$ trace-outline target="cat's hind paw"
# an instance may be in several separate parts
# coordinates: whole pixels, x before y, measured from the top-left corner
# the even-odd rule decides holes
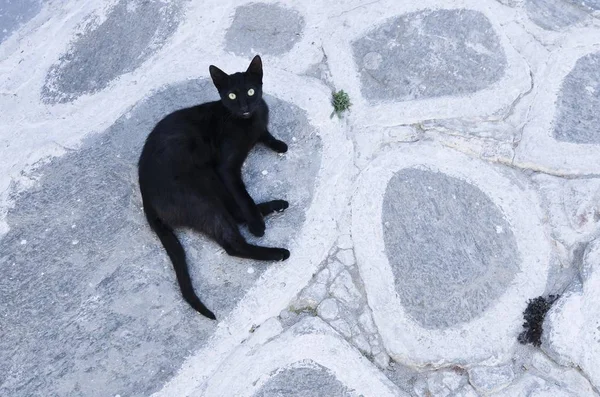
[[[278,153],[285,153],[288,151],[288,147],[286,143],[280,140],[276,140],[270,143],[270,145],[271,149]]]
[[[260,237],[264,236],[266,226],[263,220],[258,220],[252,222],[248,224],[248,228],[251,234],[252,233],[255,237]]]
[[[289,207],[289,203],[284,200],[274,200],[258,204],[257,206],[262,215],[266,216],[275,212],[282,212]]]
[[[281,258],[275,259],[278,260],[283,261],[287,260],[290,256],[290,251],[286,249],[280,248],[276,248],[280,257]]]
[[[289,207],[289,203],[287,201],[283,200],[274,200],[270,203],[272,203],[272,211],[277,212],[282,212]]]

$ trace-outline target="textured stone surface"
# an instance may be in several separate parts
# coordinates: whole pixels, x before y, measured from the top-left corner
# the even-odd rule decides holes
[[[152,123],[168,108],[173,106],[178,93],[176,88],[151,99],[128,119],[124,117],[107,132],[88,141],[80,150],[72,152],[43,168],[39,186],[16,197],[16,207],[7,215],[11,231],[0,243],[2,277],[0,295],[3,302],[0,315],[13,330],[0,340],[0,366],[4,378],[0,390],[2,395],[66,395],[73,392],[87,396],[141,393],[150,394],[172,375],[185,356],[213,331],[215,324],[193,313],[182,303],[172,270],[158,243],[144,224],[137,188],[136,158]]]
[[[278,321],[271,319],[256,331],[243,346],[226,359],[214,378],[209,381],[203,395],[208,396],[238,396],[242,395],[265,396],[354,396],[408,397],[408,395],[395,387],[371,362],[362,356],[328,325],[316,318],[305,318],[282,332],[271,326]]]
[[[133,71],[154,53],[162,47],[178,26],[182,11],[180,1],[166,2],[159,0],[120,0],[111,10],[104,21],[98,25],[90,24],[83,34],[71,43],[70,47],[49,70],[42,92],[42,99],[48,103],[62,103],[72,101],[82,95],[96,92],[105,88],[120,75]]]
[[[515,376],[512,367],[508,365],[497,367],[477,367],[473,368],[468,371],[470,383],[479,391],[483,393],[490,393],[498,391],[507,386],[512,382]]]
[[[596,240],[587,250],[584,257],[582,270],[583,286],[564,294],[547,315],[545,323],[542,348],[560,364],[581,368],[596,388],[600,387],[600,298],[598,294],[600,287],[600,241]]]
[[[329,278],[332,282],[344,268],[344,265],[339,261],[334,259],[329,263],[328,268],[330,277]]]
[[[567,0],[568,2],[572,4],[579,5],[579,6],[592,11],[600,10],[600,0]]]
[[[315,283],[305,289],[299,297],[297,303],[293,306],[297,306],[298,308],[305,307],[315,308],[319,303],[324,300],[327,295],[327,285],[319,283]]]
[[[312,65],[306,70],[305,75],[311,77],[315,78],[319,80],[324,84],[328,86],[330,89],[335,90],[334,83],[333,85],[333,80],[329,66],[327,62],[327,57],[324,55],[323,59],[319,62]]]
[[[419,379],[415,384],[414,391],[417,396],[422,397],[443,397],[454,396],[462,393],[464,394],[468,391],[466,375],[450,370],[443,370],[441,371],[433,372],[429,374],[424,378]]]
[[[81,150],[74,151],[44,167],[38,187],[16,197],[15,209],[9,212],[8,221],[12,231],[0,242],[0,265],[4,276],[0,282],[0,316],[13,330],[0,340],[0,369],[4,377],[0,389],[4,395],[63,395],[73,389],[86,396],[141,393],[150,394],[169,378],[192,349],[198,348],[214,330],[216,324],[199,316],[181,299],[171,265],[158,241],[145,224],[138,192],[136,162],[144,140],[155,123],[169,111],[213,98],[216,91],[210,82],[200,80],[172,86],[152,96],[121,118],[105,133],[86,142]],[[303,209],[310,204],[315,176],[319,166],[319,138],[310,136],[311,130],[301,110],[287,103],[268,97],[271,108],[273,133],[290,144],[290,152],[302,153],[317,160],[315,164],[298,163],[299,157],[286,159],[261,147],[251,154],[244,177],[253,182],[251,192],[257,200],[284,196],[294,204],[288,211],[267,221],[266,245],[287,245],[304,220]],[[181,233],[195,287],[202,299],[220,318],[229,311],[269,265],[257,262],[230,258],[205,238],[192,233]],[[300,171],[293,179],[302,183],[294,188],[287,173]],[[252,275],[245,270],[251,266],[257,269]],[[291,136],[306,137],[292,143]]]
[[[346,266],[352,266],[355,262],[354,254],[353,254],[352,250],[340,250],[337,255],[337,259]]]
[[[343,270],[337,277],[330,287],[330,293],[342,302],[347,306],[354,309],[358,309],[360,305],[361,294],[356,287],[352,279],[352,277],[348,271]]]
[[[310,368],[297,368],[284,370],[276,375],[267,382],[254,396],[259,397],[320,397],[324,396],[339,397],[348,397],[355,396],[324,368],[320,369]]]
[[[350,327],[346,321],[341,319],[337,319],[339,320],[332,321],[330,324],[333,328],[346,338],[350,338],[352,335],[352,331]]]
[[[557,396],[574,397],[596,397],[598,394],[594,391],[592,386],[589,382],[578,370],[559,366],[542,353],[535,351],[529,362],[525,365],[526,372],[515,380],[509,387],[491,395],[495,397],[553,397]]]
[[[347,250],[352,248],[353,244],[351,235],[347,234],[343,234],[345,235],[340,236],[337,243],[339,248],[342,250]]]
[[[334,299],[326,299],[321,303],[317,309],[319,316],[326,320],[331,320],[335,319],[338,315],[339,311],[338,305]]]
[[[279,55],[291,50],[295,43],[299,41],[305,24],[304,19],[297,11],[277,4],[254,3],[237,7],[232,23],[227,32],[225,39],[225,49],[238,55],[249,56],[259,54]]]
[[[42,0],[0,0],[0,43],[6,39],[23,24],[35,16],[40,10],[42,6]]]
[[[360,70],[362,93],[369,101],[406,101],[452,95],[466,95],[485,88],[499,80],[502,76],[506,67],[505,55],[498,38],[489,21],[484,15],[475,10],[452,10],[420,11],[392,19],[377,27],[353,43],[353,53]]]
[[[303,395],[505,397],[559,396],[598,397],[598,327],[597,242],[600,235],[599,54],[599,0],[530,0],[401,2],[394,0],[329,2],[314,7],[301,0],[281,2],[158,0],[0,0],[0,301],[0,396],[174,396]],[[287,262],[270,264],[231,258],[212,242],[190,231],[181,231],[195,288],[219,319],[218,325],[198,315],[182,301],[169,259],[142,217],[135,165],[143,140],[156,121],[170,110],[216,98],[216,91],[206,79],[210,63],[231,71],[244,69],[254,54],[263,54],[267,99],[271,106],[272,133],[289,144],[290,152],[280,156],[260,146],[251,154],[243,174],[256,201],[287,198],[291,208],[267,219],[267,235],[250,241],[292,249]],[[517,344],[527,299],[558,292],[564,295],[546,319],[542,351]],[[349,92],[353,108],[341,118],[331,118],[331,89]]]
[[[524,0],[496,0],[500,3],[510,7],[516,7],[520,5]]]
[[[505,290],[518,270],[519,255],[511,228],[497,207],[477,188],[463,181],[437,173],[413,169],[399,171],[389,182],[385,195],[383,206],[384,235],[386,251],[394,273],[396,286],[402,304],[415,321],[428,328],[444,328],[474,319],[493,303]]]
[[[559,30],[565,28],[578,22],[584,18],[587,14],[578,6],[583,2],[576,2],[580,4],[574,4],[576,1],[554,0],[525,0],[525,8],[529,17],[538,25],[543,28],[549,30]]]
[[[558,99],[557,110],[553,134],[556,140],[581,144],[600,144],[600,116],[598,112],[600,108],[600,51],[586,56],[579,59],[572,70],[563,81],[561,93]]]

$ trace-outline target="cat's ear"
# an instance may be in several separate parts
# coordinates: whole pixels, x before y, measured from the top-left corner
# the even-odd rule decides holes
[[[225,87],[226,84],[228,80],[229,75],[227,74],[217,67],[213,65],[210,65],[209,70],[212,79],[214,84],[219,90]]]
[[[260,78],[262,82],[263,72],[262,65],[262,61],[259,55],[256,55],[251,62],[246,72],[246,73],[251,74]]]

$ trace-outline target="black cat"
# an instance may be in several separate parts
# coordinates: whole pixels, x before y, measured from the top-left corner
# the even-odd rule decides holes
[[[241,176],[241,167],[249,152],[258,141],[279,153],[287,152],[287,145],[270,134],[268,130],[268,106],[262,98],[262,59],[257,55],[250,64],[246,72],[229,75],[211,64],[209,69],[213,81],[222,99],[171,113],[159,122],[147,138],[139,160],[139,182],[147,221],[158,236],[173,264],[184,299],[196,310],[208,318],[215,319],[214,314],[206,308],[194,292],[187,266],[184,249],[174,233],[173,228],[186,227],[206,234],[222,246],[229,255],[259,260],[276,261],[288,259],[290,253],[287,249],[263,247],[249,244],[238,230],[238,223],[246,223],[251,233],[257,236],[264,236],[265,226],[263,216],[286,209],[289,204],[282,199],[256,204],[247,192]]]

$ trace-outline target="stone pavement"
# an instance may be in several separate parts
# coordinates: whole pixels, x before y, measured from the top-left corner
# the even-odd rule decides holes
[[[596,0],[377,0],[250,2],[227,0],[0,0],[0,336],[0,396],[537,396],[600,396],[600,2]],[[209,63],[231,72],[243,70],[256,52],[263,56],[272,132],[290,145],[289,153],[279,156],[260,147],[249,157],[244,175],[254,199],[287,198],[292,207],[268,220],[264,244],[289,247],[293,254],[286,262],[270,264],[231,258],[202,235],[181,231],[196,290],[220,322],[204,319],[182,302],[169,259],[143,219],[135,165],[145,137],[160,118],[172,110],[217,98],[208,76]],[[529,299],[553,294],[562,295],[545,318],[541,348],[517,343]],[[331,92],[344,89],[354,105],[340,119],[331,117]]]

